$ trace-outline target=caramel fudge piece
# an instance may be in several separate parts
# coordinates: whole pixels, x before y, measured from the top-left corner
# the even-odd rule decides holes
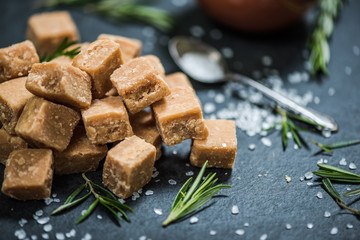
[[[156,120],[157,127],[163,140],[166,145],[171,146],[179,143],[186,139],[192,138],[195,139],[205,139],[208,134],[208,130],[205,124],[202,113],[200,102],[194,92],[191,88],[173,88],[170,95],[157,102],[152,105],[152,109]]]
[[[122,101],[121,97],[108,97],[101,99],[97,99],[93,101],[90,107],[81,111],[83,120],[88,138],[94,144],[104,144],[113,142],[124,139],[129,136],[133,135],[133,131],[129,122],[129,118],[125,107]]]
[[[151,63],[151,65],[156,71],[160,73],[163,78],[165,78],[165,70],[160,60],[157,56],[153,55],[146,55],[142,57],[146,59]]]
[[[123,99],[130,112],[134,114],[149,106],[153,103],[170,94],[170,90],[166,82],[163,80],[162,73],[159,72],[157,64],[145,57],[140,57],[131,60],[118,69],[111,75],[111,81],[116,88],[119,94]]]
[[[52,148],[58,151],[64,151],[68,145],[73,134],[73,131],[80,119],[80,114],[72,109],[59,104],[52,103],[42,98],[36,97],[32,97],[25,106],[16,126],[15,132],[29,143],[40,148],[42,147],[47,148]]]
[[[11,80],[5,82],[0,84],[0,120],[2,123],[5,130],[10,134],[15,134],[15,127],[22,111],[25,105],[29,99],[33,97],[33,94],[28,91],[25,87],[25,82],[26,84],[27,77],[22,77]]]
[[[2,127],[0,130],[0,163],[5,165],[10,153],[14,150],[18,149],[27,148],[27,143],[21,138],[15,135],[9,135]]]
[[[237,146],[236,129],[235,122],[231,120],[205,120],[207,126],[209,131],[209,134],[207,138],[203,140],[194,140],[193,143],[190,157],[190,161],[193,166],[202,167],[206,160],[208,162],[207,168],[215,167],[218,168],[233,168],[235,160],[237,150]]]
[[[0,83],[6,81],[10,79],[19,77],[23,76],[27,76],[33,64],[39,62],[39,58],[36,52],[36,49],[31,41],[23,41],[25,42],[18,43],[10,46],[6,48],[0,48]]]
[[[106,34],[101,34],[98,36],[98,40],[111,40],[119,44],[120,44],[121,51],[122,55],[122,58],[124,62],[125,63],[131,59],[132,59],[140,55],[142,47],[142,43],[140,40],[116,35]]]
[[[104,164],[103,175],[103,184],[119,197],[124,199],[132,195],[132,193],[141,188],[151,180],[155,159],[156,151],[154,146],[146,142],[142,139],[136,136],[132,136],[121,142],[109,151]]]
[[[71,65],[74,59],[68,56],[62,55],[63,56],[59,56],[50,61],[51,62],[57,62],[63,64],[69,64]],[[69,51],[74,49],[80,47],[79,51],[86,50],[86,49],[90,43],[86,42],[83,43],[75,44],[66,49],[66,51]]]
[[[44,199],[50,197],[53,174],[53,155],[51,150],[47,149],[19,149],[21,150],[16,150],[11,153],[7,162],[4,174],[4,181],[2,187],[2,192],[6,195],[19,200],[23,200]]]
[[[60,45],[67,36],[68,42],[75,41],[79,41],[79,36],[78,31],[75,24],[72,19],[70,14],[65,11],[53,11],[55,12],[50,12],[35,14],[29,18],[28,23],[27,38],[33,42],[41,56],[47,54],[54,52]]]
[[[91,143],[87,137],[83,126],[77,126],[74,131],[74,133],[69,145],[63,152],[54,152],[54,157],[55,173],[59,175],[88,172],[95,171],[98,167],[100,161],[105,158],[108,149],[106,145],[96,145]]]
[[[122,57],[120,50],[120,45],[110,40],[97,40],[89,45],[89,46],[78,54],[73,60],[73,66],[77,67],[86,72],[92,77],[92,90],[93,98],[100,98],[104,96],[106,92],[110,90],[112,86],[110,79],[110,75],[112,74],[114,70],[120,67],[123,62]]]
[[[90,106],[92,97],[91,92],[91,80],[88,74],[75,67],[68,64],[62,64],[55,62],[46,62],[42,63],[34,64],[26,82],[26,88],[35,95],[42,97],[54,102],[77,108],[85,108]]]
[[[156,160],[158,160],[161,156],[161,151],[162,141],[159,133],[157,129],[155,124],[155,120],[151,112],[148,112],[143,110],[138,113],[135,114],[130,116],[130,123],[132,127],[134,134],[135,135],[143,139],[147,142],[155,146],[156,150]]]
[[[183,88],[189,87],[193,89],[193,87],[187,76],[183,73],[182,72],[178,72],[176,73],[170,74],[166,76],[165,80],[170,88],[173,89],[171,88],[181,87],[185,87]]]
[[[111,96],[118,96],[118,93],[115,87],[112,88],[104,95],[108,97]]]

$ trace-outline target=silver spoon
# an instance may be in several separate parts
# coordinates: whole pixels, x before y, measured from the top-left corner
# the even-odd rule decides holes
[[[320,113],[310,108],[297,104],[292,100],[252,79],[243,75],[236,73],[229,72],[227,65],[222,56],[216,49],[196,39],[187,37],[182,37],[178,36],[173,38],[169,42],[169,51],[176,64],[180,67],[182,71],[189,75],[192,79],[205,83],[216,83],[226,81],[232,81],[251,86],[261,92],[269,98],[275,101],[280,106],[316,123],[324,128],[333,131],[338,131],[338,124],[330,117]]]

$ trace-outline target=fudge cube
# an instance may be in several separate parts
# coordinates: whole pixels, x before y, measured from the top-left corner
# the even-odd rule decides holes
[[[83,120],[88,138],[94,144],[104,144],[113,142],[124,139],[129,136],[134,135],[129,121],[129,117],[125,107],[122,101],[121,97],[108,97],[101,99],[97,99],[93,101],[90,107],[81,111]]]
[[[39,62],[39,58],[36,52],[35,45],[30,41],[23,41],[25,42],[18,43],[10,46],[6,48],[0,48],[0,83],[6,81],[10,79],[19,77],[23,76],[27,76],[33,64]]]
[[[142,139],[136,136],[132,136],[119,143],[108,152],[104,165],[103,174],[103,184],[119,197],[124,199],[132,195],[132,193],[140,189],[151,180],[155,159],[156,151],[154,146],[146,142]]]
[[[68,42],[75,41],[79,41],[79,36],[78,31],[75,24],[72,19],[70,14],[66,11],[56,11],[52,12],[47,12],[33,15],[28,19],[27,39],[31,40],[34,44],[36,48],[41,56],[49,54],[53,52],[58,48],[65,38],[67,38]]]
[[[27,101],[33,97],[33,94],[28,91],[25,87],[25,82],[26,84],[27,77],[18,78],[4,82],[0,84],[0,120],[3,124],[3,128],[10,134],[15,134],[15,127],[22,111]]]
[[[155,146],[156,150],[156,160],[158,160],[161,156],[161,150],[162,142],[161,137],[156,127],[155,122],[155,118],[154,118],[152,113],[143,110],[131,116],[130,117],[130,123],[132,127],[134,134],[135,135],[143,139],[147,142]]]
[[[234,163],[236,158],[237,146],[236,129],[235,122],[231,120],[205,120],[207,126],[209,131],[209,134],[207,138],[203,140],[194,140],[192,146],[190,161],[193,166],[202,167],[206,160],[208,162],[207,168],[213,167],[218,168],[233,168]]]
[[[153,103],[170,94],[170,90],[167,85],[158,69],[159,67],[151,57],[152,60],[146,57],[140,57],[131,60],[115,71],[111,76],[111,81],[116,88],[119,94],[123,99],[128,109],[132,114],[136,113],[149,106]]]
[[[68,145],[73,134],[73,131],[80,119],[80,114],[74,110],[65,106],[53,103],[38,97],[32,97],[25,106],[16,126],[15,130],[16,134],[20,136],[28,142],[28,143],[40,148],[51,148],[60,151],[65,150]]]
[[[132,59],[140,55],[142,48],[142,43],[140,40],[116,35],[106,34],[101,34],[98,36],[98,40],[111,40],[119,44],[120,46],[121,51],[122,55],[122,58],[124,62],[125,63],[131,59]]]
[[[153,104],[152,109],[156,120],[156,124],[162,138],[162,139],[166,145],[171,146],[179,143],[186,139],[192,138],[195,139],[205,139],[208,135],[208,131],[203,118],[200,102],[195,93],[191,88],[179,88],[173,88],[170,95]]]
[[[4,173],[4,181],[2,187],[2,192],[6,195],[19,200],[25,200],[44,199],[50,197],[53,174],[53,155],[51,150],[47,149],[20,149],[12,152],[8,159]]]
[[[120,49],[120,45],[110,40],[97,40],[89,45],[86,49],[82,50],[73,60],[73,66],[77,67],[86,72],[92,77],[92,90],[93,98],[100,98],[104,96],[112,87],[110,76],[115,69],[119,68],[122,63],[123,63]]]
[[[183,88],[189,87],[193,89],[193,87],[187,76],[183,73],[182,72],[178,72],[176,73],[170,74],[165,77],[165,80],[170,88],[171,89],[178,87],[185,87]]]
[[[74,133],[70,142],[67,148],[62,152],[54,151],[54,159],[55,173],[59,175],[69,174],[76,173],[80,173],[94,171],[98,168],[100,161],[105,158],[108,149],[106,145],[96,145],[91,143],[87,137],[85,131],[84,127],[79,125],[75,128]]]
[[[27,143],[21,138],[15,135],[9,135],[2,127],[0,130],[0,163],[5,165],[10,153],[14,150],[18,149],[27,148]]]
[[[115,87],[112,87],[105,95],[106,97],[113,96],[119,96],[117,91]]]
[[[61,55],[51,60],[50,62],[56,62],[64,64],[69,64],[71,65],[73,61],[73,58],[70,57],[65,55]],[[72,45],[65,50],[68,51],[69,51],[79,47],[80,48],[79,50],[80,52],[85,49],[87,48],[90,43],[86,42],[82,42],[84,43],[80,43]]]
[[[26,88],[35,95],[57,103],[60,103],[71,107],[80,108],[85,108],[90,106],[92,97],[91,92],[91,80],[88,74],[75,67],[68,64],[62,64],[55,62],[45,62],[43,63],[34,64],[32,69],[30,72],[26,82]]]
[[[151,63],[151,65],[156,71],[160,73],[160,74],[163,78],[164,80],[165,78],[165,70],[160,60],[157,56],[151,55],[146,55],[142,57],[146,59]]]

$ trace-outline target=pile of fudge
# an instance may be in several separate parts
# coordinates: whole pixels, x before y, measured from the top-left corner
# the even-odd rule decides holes
[[[105,158],[102,177],[104,185],[120,198],[127,198],[150,181],[155,161],[160,158],[162,142],[171,147],[187,139],[193,139],[189,163],[200,168],[208,160],[208,167],[233,168],[237,149],[236,129],[234,122],[229,120],[204,120],[200,102],[188,78],[180,72],[167,75],[158,57],[152,55],[140,56],[142,44],[139,40],[125,37],[106,34],[99,35],[97,40],[91,43],[80,43],[69,48],[74,50],[77,46],[82,50],[73,58],[64,55],[47,62],[40,62],[38,57],[55,51],[66,37],[69,41],[79,41],[78,29],[67,11],[39,13],[30,17],[28,21],[27,40],[4,48],[0,49],[0,120],[2,126],[0,130],[0,162],[5,165],[4,178],[1,191],[12,198],[24,200],[49,198],[54,173],[59,175],[88,172],[97,170],[101,161]]]

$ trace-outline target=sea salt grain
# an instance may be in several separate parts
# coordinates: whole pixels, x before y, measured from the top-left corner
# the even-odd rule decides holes
[[[39,210],[35,212],[35,215],[40,217],[41,216],[43,215],[43,210]]]
[[[154,212],[158,215],[163,215],[163,213],[162,209],[154,208]]]
[[[188,2],[188,0],[173,0],[171,1],[173,5],[177,7],[181,7],[185,6]]]
[[[360,56],[360,48],[357,46],[353,46],[353,54],[356,56]]]
[[[308,229],[312,229],[314,225],[312,223],[308,223],[307,226]]]
[[[76,236],[76,231],[77,230],[73,229],[71,230],[67,233],[65,234],[67,238],[74,237]]]
[[[323,193],[322,192],[318,192],[316,196],[317,198],[322,199],[323,197]]]
[[[193,216],[194,217],[191,217],[189,221],[190,221],[190,224],[194,224],[198,222],[199,219],[197,217]]]
[[[249,144],[248,149],[252,151],[255,150],[256,146],[256,145],[252,143],[253,144]]]
[[[225,100],[225,98],[223,94],[218,94],[216,95],[214,101],[215,99],[215,102],[219,104],[224,102]]]
[[[353,225],[349,223],[346,225],[347,230],[348,229],[352,229],[353,227]]]
[[[330,232],[331,235],[334,235],[338,233],[338,228],[337,227],[333,227]]]
[[[247,222],[243,224],[245,225],[243,226],[248,227],[249,225],[249,223]]]
[[[328,90],[328,94],[329,96],[333,96],[335,93],[335,89],[333,88],[329,88]]]
[[[349,76],[352,74],[352,68],[348,66],[346,66],[345,69],[345,74]]]
[[[20,230],[16,230],[14,233],[15,237],[17,237],[17,239],[25,239],[26,237],[26,232],[22,229],[18,229]]]
[[[96,217],[98,217],[96,218],[100,220],[104,218],[102,216],[98,214]]]
[[[217,109],[216,108],[215,104],[211,103],[206,103],[205,102],[204,107],[203,109],[206,114],[208,114],[213,112]]]
[[[44,201],[46,205],[50,205],[53,201],[53,199],[51,198],[48,198],[44,199]]]
[[[354,170],[357,168],[355,164],[354,163],[350,163],[349,165],[349,169]]]
[[[225,47],[221,49],[222,55],[226,58],[232,58],[234,54],[232,49],[228,47]]]
[[[91,240],[92,238],[91,234],[87,233],[86,233],[84,237],[83,236],[82,240]]]
[[[260,240],[266,240],[268,236],[267,234],[263,234],[262,236],[261,234]]]
[[[45,226],[44,224],[43,230],[46,232],[51,232],[53,228],[51,224],[46,224]]]
[[[43,239],[49,239],[49,234],[45,233],[44,233],[41,235]]]
[[[65,239],[65,235],[62,233],[56,233],[55,236],[57,240],[64,240]]]
[[[21,218],[18,223],[20,223],[18,224],[22,227],[27,223],[29,222],[25,219],[23,218]]]
[[[188,171],[184,174],[187,176],[193,176],[194,175],[193,171]]]
[[[209,234],[212,236],[216,235],[216,231],[214,230],[210,230]]]
[[[319,104],[320,102],[320,98],[316,96],[314,98],[314,102],[315,104]]]
[[[343,158],[339,161],[339,165],[344,166],[348,165],[347,164],[346,160],[347,159]]]
[[[268,147],[270,147],[272,144],[271,140],[269,138],[265,137],[264,137],[260,139],[262,140],[261,141],[263,144],[264,145]]]
[[[304,174],[306,180],[308,180],[312,179],[314,175],[313,174],[312,172],[306,172],[305,175]]]
[[[261,60],[263,65],[266,66],[271,66],[272,64],[272,58],[269,56],[263,56]]]
[[[145,193],[146,197],[147,196],[153,195],[154,192],[151,190],[147,190]]]
[[[285,228],[288,230],[289,230],[293,227],[289,224],[286,224]]]
[[[190,27],[190,32],[192,36],[200,38],[201,37],[205,34],[205,33],[204,29],[200,26],[199,25],[195,25]]]
[[[307,182],[308,187],[309,186],[312,186],[314,184],[311,182]]]
[[[235,215],[239,214],[239,209],[237,205],[233,205],[231,211],[232,214]]]
[[[235,232],[236,234],[242,236],[240,235],[244,235],[245,231],[242,229],[237,229]]]
[[[39,238],[35,235],[31,235],[31,240],[37,240]]]
[[[327,218],[331,216],[331,213],[329,211],[325,211],[324,213],[324,217]]]
[[[169,182],[168,183],[171,185],[176,185],[177,183],[175,180],[171,179],[167,181]]]
[[[50,219],[49,217],[45,217],[37,219],[37,223],[42,225],[48,223]]]

